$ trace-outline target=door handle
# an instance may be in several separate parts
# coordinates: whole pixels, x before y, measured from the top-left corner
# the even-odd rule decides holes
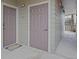
[[[48,31],[48,29],[44,29],[44,31]]]
[[[3,23],[3,30],[5,30],[5,25]]]
[[[5,30],[4,26],[3,29],[4,30]]]

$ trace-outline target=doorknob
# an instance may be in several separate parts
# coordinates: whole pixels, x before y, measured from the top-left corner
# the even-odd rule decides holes
[[[44,29],[44,31],[48,31],[48,29]]]
[[[5,30],[4,26],[3,29],[4,30]]]
[[[5,26],[3,23],[3,28]]]
[[[5,24],[3,24],[3,30],[5,30]]]

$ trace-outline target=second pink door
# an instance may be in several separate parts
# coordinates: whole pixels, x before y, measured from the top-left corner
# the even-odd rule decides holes
[[[46,4],[43,4],[35,6],[30,7],[30,46],[36,48],[46,51],[48,51],[48,3],[44,3]]]
[[[16,9],[6,6],[4,6],[3,9],[3,45],[4,47],[9,45],[12,44],[16,43]]]

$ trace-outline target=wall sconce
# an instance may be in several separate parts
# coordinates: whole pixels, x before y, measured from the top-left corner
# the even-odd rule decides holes
[[[25,7],[25,3],[21,3],[17,6],[20,7]]]
[[[21,7],[25,7],[25,4],[23,3],[22,2]]]

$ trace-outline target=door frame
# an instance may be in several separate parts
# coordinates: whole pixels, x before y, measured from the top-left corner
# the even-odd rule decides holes
[[[50,45],[50,0],[46,1],[33,4],[29,4],[28,7],[28,47],[30,47],[30,7],[31,7],[43,4],[48,3],[48,52],[50,53],[51,52]]]
[[[15,6],[4,2],[1,2],[1,10],[2,8],[1,12],[1,16],[2,14],[1,19],[2,19],[1,22],[1,36],[2,34],[1,38],[2,36],[1,41],[1,47],[4,48],[3,45],[3,7],[6,6],[11,8],[16,9],[16,44],[18,41],[18,7]],[[15,43],[14,42],[14,44],[15,44]],[[11,43],[11,45],[12,45],[12,44]]]

